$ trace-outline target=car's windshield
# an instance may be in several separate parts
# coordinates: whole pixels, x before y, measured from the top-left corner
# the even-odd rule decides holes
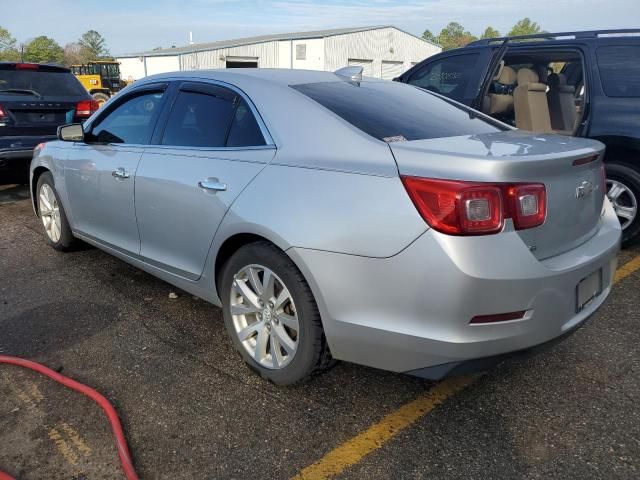
[[[11,94],[9,95],[22,94],[31,94],[38,97],[52,97],[75,96],[81,96],[86,93],[83,87],[71,73],[63,72],[58,72],[18,70],[4,70],[0,69],[0,95]]]
[[[311,98],[364,132],[376,138],[387,142],[424,139],[497,132],[504,129],[498,124],[478,116],[474,111],[454,104],[419,88],[394,82],[374,82],[366,81],[358,83],[346,81],[296,85],[291,87]]]

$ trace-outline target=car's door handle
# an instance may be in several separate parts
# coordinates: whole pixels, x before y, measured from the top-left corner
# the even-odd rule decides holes
[[[116,178],[125,179],[130,177],[130,173],[125,170],[124,168],[120,167],[112,172],[112,176]]]
[[[208,190],[219,191],[227,191],[227,184],[221,182],[216,178],[207,178],[207,179],[198,183],[198,187]]]

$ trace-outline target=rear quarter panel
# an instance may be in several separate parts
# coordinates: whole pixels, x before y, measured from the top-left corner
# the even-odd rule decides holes
[[[388,177],[271,164],[264,169],[234,203],[221,225],[213,245],[216,251],[226,238],[239,233],[253,233],[266,237],[284,250],[295,247],[329,251],[371,257],[390,257],[402,250],[426,230],[427,226],[419,215],[407,194],[398,176]]]

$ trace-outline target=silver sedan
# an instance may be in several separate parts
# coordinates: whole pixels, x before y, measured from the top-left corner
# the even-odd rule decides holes
[[[361,77],[356,69],[335,72],[243,69],[237,70],[182,72],[149,77],[121,91],[83,125],[68,125],[59,129],[59,140],[38,146],[30,169],[34,211],[41,219],[50,246],[61,251],[72,250],[78,240],[90,243],[188,292],[222,307],[228,332],[245,361],[262,376],[278,384],[292,384],[330,366],[338,359],[433,379],[490,365],[510,354],[544,344],[575,330],[600,307],[610,292],[621,234],[618,220],[604,194],[603,145],[595,141],[518,131],[451,101],[412,86]]]

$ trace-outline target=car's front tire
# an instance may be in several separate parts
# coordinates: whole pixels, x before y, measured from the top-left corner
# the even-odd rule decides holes
[[[55,187],[54,179],[50,172],[45,172],[39,177],[36,188],[36,198],[38,215],[43,225],[47,242],[53,248],[60,251],[68,251],[74,246],[76,240],[71,231],[67,218]]]
[[[230,257],[223,268],[219,283],[225,324],[235,347],[246,363],[263,377],[279,385],[289,385],[308,378],[312,375],[331,366],[333,362],[324,334],[318,309],[310,288],[301,273],[289,257],[269,242],[257,242],[243,246]]]
[[[605,164],[606,168],[607,186],[607,195],[610,200],[623,228],[622,237],[622,242],[625,247],[632,245],[640,240],[640,172],[633,168],[621,163],[610,162]]]

